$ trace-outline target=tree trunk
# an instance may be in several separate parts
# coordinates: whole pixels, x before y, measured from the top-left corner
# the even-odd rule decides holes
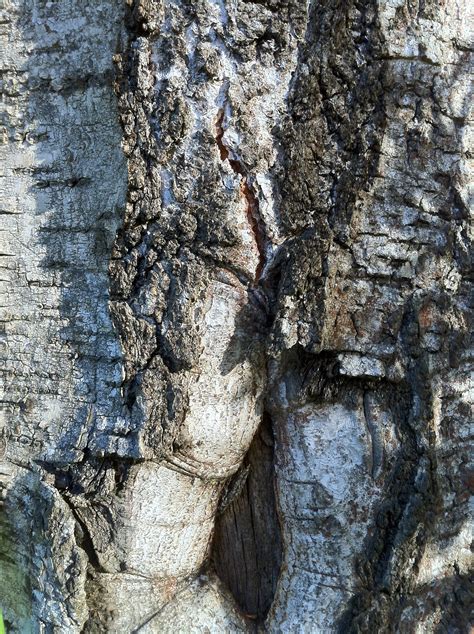
[[[469,75],[468,2],[461,0],[244,0],[3,0],[1,24],[3,120],[2,129],[2,308],[5,423],[0,429],[0,601],[8,632],[469,632],[472,523],[469,514],[469,320]]]

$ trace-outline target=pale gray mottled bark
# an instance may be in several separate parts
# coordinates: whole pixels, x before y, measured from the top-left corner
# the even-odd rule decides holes
[[[1,432],[0,601],[10,632],[90,632],[468,632],[472,525],[468,511],[470,386],[468,230],[470,161],[470,47],[466,0],[340,0],[112,0],[82,1],[4,0],[0,25],[2,76],[2,322],[5,328],[3,409],[6,415]]]

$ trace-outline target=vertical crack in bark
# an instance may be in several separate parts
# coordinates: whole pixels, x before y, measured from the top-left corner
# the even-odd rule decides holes
[[[217,516],[211,556],[212,562],[218,575],[231,591],[238,604],[247,617],[259,622],[263,622],[273,601],[282,558],[282,548],[279,523],[274,492],[273,434],[271,417],[264,412],[261,425],[255,436],[239,474],[232,479],[222,499],[222,512]]]
[[[371,475],[374,480],[378,477],[382,469],[383,457],[383,444],[380,432],[373,420],[371,412],[370,396],[368,391],[365,391],[363,395],[363,406],[364,416],[369,434],[371,445]]]
[[[282,558],[282,544],[274,490],[273,435],[271,418],[264,412],[260,427],[255,435],[250,448],[240,469],[229,481],[222,494],[216,522],[211,554],[211,560],[219,577],[227,586],[247,618],[263,623],[273,602]],[[258,258],[252,286],[255,292],[267,263],[268,241],[264,221],[260,213],[259,202],[248,171],[241,161],[232,157],[231,151],[224,143],[225,106],[219,110],[216,120],[216,142],[222,162],[228,161],[233,172],[240,176],[240,191],[245,203],[245,210],[248,223],[258,254]],[[259,303],[258,308],[268,314],[267,295],[263,292],[263,306]]]
[[[259,258],[254,275],[254,284],[256,285],[260,279],[266,263],[267,239],[263,220],[260,215],[258,199],[256,195],[248,172],[241,161],[231,158],[230,152],[223,142],[223,136],[225,131],[223,125],[225,113],[223,108],[219,110],[216,125],[216,134],[215,138],[219,149],[220,157],[223,162],[228,161],[233,171],[241,177],[240,189],[246,205],[246,213],[248,222],[259,254]]]

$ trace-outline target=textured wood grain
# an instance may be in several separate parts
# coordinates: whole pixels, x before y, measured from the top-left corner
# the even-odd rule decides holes
[[[0,154],[3,414],[0,430],[0,600],[8,631],[31,632],[393,632],[468,632],[471,547],[469,421],[472,404],[470,322],[469,231],[472,137],[469,73],[472,61],[467,2],[420,0],[95,0],[3,0],[0,27],[2,118]]]

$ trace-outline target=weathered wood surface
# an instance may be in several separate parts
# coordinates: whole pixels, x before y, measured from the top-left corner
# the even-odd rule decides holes
[[[3,0],[0,27],[2,77],[1,214],[3,422],[0,431],[0,601],[9,631],[28,632],[337,632],[468,632],[472,521],[469,512],[470,372],[469,192],[472,149],[469,8],[466,0],[307,0],[63,0]]]

